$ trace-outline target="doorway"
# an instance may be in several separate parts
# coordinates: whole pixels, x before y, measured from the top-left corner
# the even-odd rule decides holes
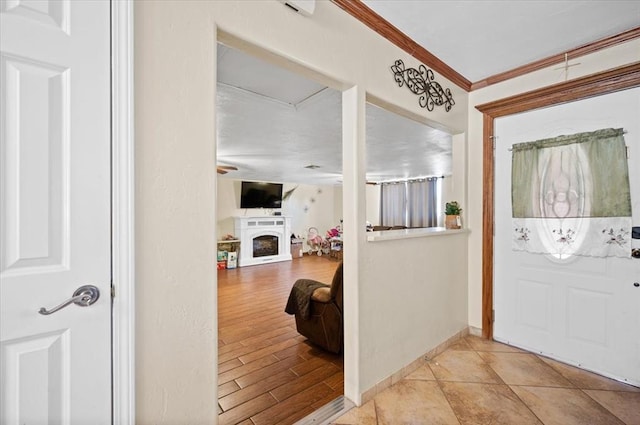
[[[485,338],[493,338],[494,252],[493,253],[495,224],[494,217],[494,166],[494,120],[497,118],[555,105],[628,89],[640,86],[640,67],[635,63],[573,80],[481,105],[476,107],[483,115],[483,183],[484,187],[483,206],[483,222],[482,301],[482,333]]]
[[[224,174],[219,174],[216,206],[218,214],[217,241],[228,237],[238,238],[234,222],[237,217],[282,217],[291,229],[283,237],[288,245],[291,236],[305,244],[308,229],[315,226],[322,233],[341,224],[342,192],[339,182],[342,170],[341,93],[289,71],[232,48],[218,44],[218,94],[217,105],[218,137],[217,161]],[[296,279],[310,278],[329,283],[339,262],[327,255],[322,256],[303,254],[302,258],[281,259],[265,264],[250,265],[239,263],[236,269],[221,268],[218,273],[218,291],[219,419],[221,423],[239,423],[247,419],[263,423],[295,422],[343,393],[343,357],[330,354],[310,345],[295,331],[295,319],[283,312],[288,294]],[[283,208],[240,209],[241,181],[277,183],[283,185]],[[273,257],[268,248],[274,244],[259,239],[256,262]],[[255,244],[240,243],[240,253],[253,251]],[[280,249],[277,258],[290,251]]]

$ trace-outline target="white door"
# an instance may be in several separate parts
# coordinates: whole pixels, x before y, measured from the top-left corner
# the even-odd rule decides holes
[[[0,4],[0,209],[1,217],[0,252],[0,424],[111,424],[111,399],[110,194],[110,5],[109,1],[31,0],[3,0]],[[92,305],[83,307],[72,304],[50,315],[39,314],[40,308],[50,309],[69,298],[82,285],[96,285],[101,297]]]
[[[629,150],[629,168],[634,226],[640,224],[640,93],[640,88],[624,91],[499,119],[495,122],[496,148],[495,191],[494,300],[495,318],[493,338],[636,385],[640,385],[640,288],[633,285],[640,280],[640,259],[573,257],[561,260],[552,256],[512,251],[511,198],[511,154],[509,148],[511,144],[612,127],[626,129],[625,140]]]

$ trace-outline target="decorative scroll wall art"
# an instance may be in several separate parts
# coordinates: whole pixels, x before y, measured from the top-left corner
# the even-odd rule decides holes
[[[446,112],[450,111],[453,105],[455,105],[450,89],[443,89],[441,85],[433,80],[435,79],[433,71],[427,68],[423,65],[419,65],[418,69],[412,68],[405,69],[403,61],[399,59],[390,67],[394,74],[394,78],[400,88],[406,84],[407,88],[413,93],[419,96],[419,105],[423,108],[427,108],[428,111],[433,111],[435,106],[444,106]]]
[[[627,156],[622,129],[604,129],[593,132],[582,133],[514,145],[512,149],[512,187],[513,249],[537,253],[548,253],[561,260],[571,256],[616,257],[630,257],[632,217]]]

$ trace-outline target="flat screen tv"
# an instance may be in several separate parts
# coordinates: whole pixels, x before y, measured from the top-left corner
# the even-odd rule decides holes
[[[267,208],[272,209],[277,208],[281,208],[282,200],[282,195],[283,185],[278,183],[252,182],[243,181],[241,188],[241,208]]]

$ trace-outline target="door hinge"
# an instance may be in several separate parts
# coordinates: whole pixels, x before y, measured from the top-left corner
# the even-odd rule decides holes
[[[111,299],[113,300],[115,297],[115,287],[112,282],[111,289]]]
[[[495,321],[495,311],[493,308],[492,313],[492,315],[491,320],[493,324]]]

